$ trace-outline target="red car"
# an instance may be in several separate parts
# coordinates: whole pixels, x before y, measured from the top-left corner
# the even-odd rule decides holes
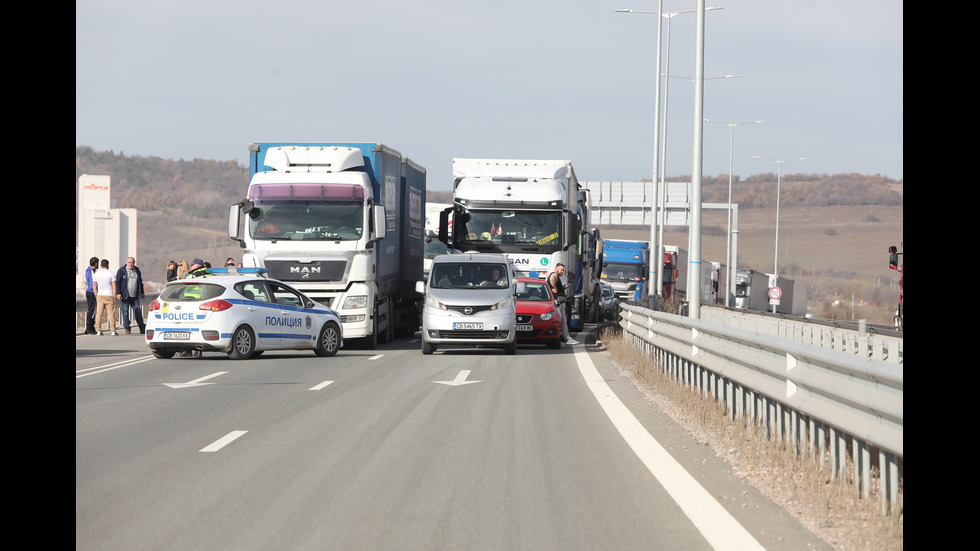
[[[529,278],[519,278],[525,285],[525,292],[517,295],[516,311],[517,315],[517,344],[545,344],[550,348],[559,349],[562,344],[562,307],[557,304],[545,280]]]

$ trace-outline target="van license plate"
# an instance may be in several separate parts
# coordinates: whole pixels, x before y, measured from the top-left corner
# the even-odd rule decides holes
[[[190,332],[164,332],[164,340],[190,340]]]
[[[454,330],[483,330],[483,323],[454,322],[453,327]]]

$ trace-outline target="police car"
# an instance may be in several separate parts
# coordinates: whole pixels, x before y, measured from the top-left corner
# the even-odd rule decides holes
[[[232,359],[248,359],[268,350],[302,349],[311,350],[321,357],[334,356],[342,345],[342,325],[336,313],[282,282],[266,277],[267,270],[263,268],[211,268],[209,277],[189,278],[170,282],[149,307],[145,337],[147,345],[157,358],[169,359],[179,352],[206,351],[227,353]]]

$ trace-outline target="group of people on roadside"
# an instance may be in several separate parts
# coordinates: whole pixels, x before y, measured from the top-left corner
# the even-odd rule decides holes
[[[197,258],[189,263],[187,260],[174,261],[176,260],[169,260],[167,266],[166,281],[169,282],[187,277],[191,272],[195,270],[194,266],[204,266],[205,270],[212,267],[210,263]],[[234,258],[230,257],[226,259],[225,267],[242,267],[242,263],[236,263]],[[198,273],[190,277],[197,277],[201,276],[200,268],[197,267]]]
[[[122,311],[123,328],[127,334],[132,332],[130,310],[141,335],[145,333],[145,326],[140,301],[146,296],[142,274],[133,257],[127,258],[126,265],[113,272],[109,268],[109,260],[92,257],[84,274],[84,278],[87,306],[85,334],[103,335],[103,323],[107,323],[111,336],[119,335],[116,325],[117,313],[117,302]],[[190,263],[183,259],[178,263],[172,260],[168,262],[166,277],[168,282],[189,277],[205,277],[209,275],[207,269],[211,267],[210,263],[195,257]],[[227,268],[236,266],[234,259],[229,257],[226,262]]]
[[[133,257],[127,258],[126,264],[114,272],[109,270],[109,260],[92,257],[84,274],[84,280],[87,303],[86,325],[85,334],[103,335],[102,327],[105,320],[112,335],[119,335],[116,329],[117,299],[122,310],[123,324],[126,333],[131,333],[130,309],[134,312],[135,321],[141,334],[145,332],[145,326],[139,301],[145,296],[142,274]]]

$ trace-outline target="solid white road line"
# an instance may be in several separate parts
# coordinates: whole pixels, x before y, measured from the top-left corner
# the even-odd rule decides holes
[[[714,549],[720,551],[735,551],[764,550],[763,546],[702,487],[650,434],[611,390],[600,375],[583,346],[575,349],[575,357],[581,373],[590,389],[610,419],[640,459],[691,520]]]

